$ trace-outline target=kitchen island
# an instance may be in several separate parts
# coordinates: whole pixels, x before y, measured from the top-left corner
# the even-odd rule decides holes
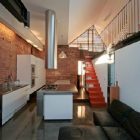
[[[37,111],[38,115],[43,117],[45,121],[46,120],[55,120],[72,119],[73,117],[73,94],[77,94],[78,92],[76,86],[71,84],[66,84],[68,85],[49,85],[44,87],[40,90],[37,93]]]

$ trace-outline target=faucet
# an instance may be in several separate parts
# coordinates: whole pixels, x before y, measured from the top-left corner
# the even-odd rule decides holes
[[[20,86],[20,80],[18,78],[15,82],[16,87],[17,86]]]
[[[13,82],[13,78],[12,73],[8,75],[7,84],[8,87],[12,87]]]

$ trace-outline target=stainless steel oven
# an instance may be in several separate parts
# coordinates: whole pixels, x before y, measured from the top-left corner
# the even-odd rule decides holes
[[[33,63],[31,66],[31,87],[34,87],[35,85],[35,65]]]

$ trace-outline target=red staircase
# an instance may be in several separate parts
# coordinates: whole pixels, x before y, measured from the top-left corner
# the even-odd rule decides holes
[[[86,88],[89,94],[89,98],[91,106],[94,107],[106,107],[105,99],[104,98],[103,93],[100,86],[96,73],[92,63],[92,57],[88,56],[86,56],[86,69],[85,67],[86,72],[85,77],[86,75]]]

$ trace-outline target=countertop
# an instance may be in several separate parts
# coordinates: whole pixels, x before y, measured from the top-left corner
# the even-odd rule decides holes
[[[78,91],[75,85],[73,84],[66,84],[62,85],[64,84],[59,85],[61,84],[57,85],[56,89],[45,89],[43,88],[39,90],[39,92],[43,92],[45,94],[52,94],[50,95],[55,94],[55,95],[62,94],[77,94],[78,92]]]
[[[12,92],[21,88],[23,88],[29,85],[20,85],[18,86],[9,87],[5,88],[0,86],[0,95],[4,95]]]
[[[57,84],[61,85],[70,84],[70,80],[58,80],[53,84],[59,85]]]

